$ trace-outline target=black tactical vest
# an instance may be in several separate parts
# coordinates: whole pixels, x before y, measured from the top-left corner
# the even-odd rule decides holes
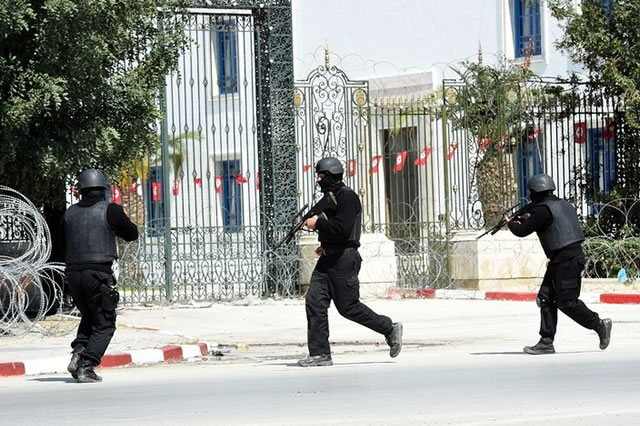
[[[549,259],[554,252],[576,242],[584,241],[584,235],[579,223],[575,208],[567,201],[562,199],[547,199],[537,204],[548,206],[552,216],[552,224],[543,231],[538,233],[539,238],[545,253]]]
[[[66,211],[64,220],[66,247],[66,254],[65,261],[67,265],[74,264],[99,263],[110,263],[117,258],[116,239],[115,233],[110,228],[107,221],[107,208],[109,204],[107,201],[100,201],[89,207],[80,207],[74,204]]]
[[[354,222],[352,228],[349,233],[347,240],[342,242],[338,242],[334,240],[327,241],[322,237],[324,237],[321,232],[318,238],[320,242],[330,242],[331,244],[335,244],[344,245],[344,247],[358,247],[361,235],[362,213],[362,208],[355,216]],[[342,192],[347,191],[355,192],[350,188],[346,186],[342,186],[335,194],[338,199],[338,203],[340,203],[339,199]],[[324,214],[329,218],[335,216],[335,213],[331,211],[328,211]]]

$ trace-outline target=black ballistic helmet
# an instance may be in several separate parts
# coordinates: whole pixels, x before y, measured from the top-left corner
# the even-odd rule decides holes
[[[345,172],[341,163],[337,158],[331,157],[327,157],[318,161],[316,165],[316,173],[320,173],[327,172],[333,175],[341,175]]]
[[[545,174],[539,174],[533,176],[529,179],[527,187],[531,192],[535,192],[554,191],[556,188],[555,184],[553,180],[549,175]]]
[[[76,187],[79,192],[89,189],[94,188],[108,189],[109,185],[106,180],[102,172],[96,169],[90,168],[83,171],[78,175],[77,179],[77,183]]]

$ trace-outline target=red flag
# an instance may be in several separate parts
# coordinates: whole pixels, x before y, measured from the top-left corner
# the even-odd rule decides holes
[[[200,187],[201,189],[202,185],[202,179],[200,178],[194,178],[194,183]]]
[[[256,172],[256,189],[259,190],[261,189],[260,178],[260,173],[258,172]]]
[[[581,122],[579,123],[575,123],[574,126],[574,142],[580,144],[585,143],[586,141],[586,133],[587,129],[586,124],[585,122]]]
[[[606,126],[604,130],[604,139],[608,141],[613,139],[615,138],[616,128],[616,124],[615,120],[607,120]]]
[[[528,139],[531,140],[535,139],[541,134],[541,130],[535,130],[533,133],[528,136]]]
[[[161,201],[162,199],[162,183],[160,182],[152,182],[152,201]]]
[[[429,147],[422,150],[418,158],[414,161],[414,165],[419,166],[425,166],[428,157],[431,153],[433,148]]]
[[[485,150],[492,140],[493,139],[489,137],[479,140],[478,141],[478,145],[480,151]]]
[[[304,165],[303,168],[303,172],[305,173],[313,166],[309,164],[310,165]]]
[[[356,172],[356,166],[357,160],[353,159],[348,161],[348,173],[349,177],[351,177],[355,176]]]
[[[238,173],[235,177],[236,184],[240,184],[247,183],[248,181],[248,179],[244,177],[241,173]]]
[[[79,198],[79,194],[76,188],[77,187],[72,187],[72,195],[77,199]]]
[[[406,161],[407,153],[407,151],[403,151],[396,154],[395,163],[395,165],[393,169],[394,173],[400,172],[403,168]]]
[[[132,193],[136,192],[136,191],[139,186],[139,184],[138,183],[134,183],[129,185],[129,192]]]
[[[117,204],[121,204],[122,203],[121,196],[121,191],[119,187],[120,186],[114,185],[111,188],[111,201]]]
[[[181,180],[174,180],[173,183],[172,188],[172,192],[174,196],[178,196],[179,194]]]
[[[503,136],[502,135],[500,144],[498,145],[498,149],[501,153],[503,151],[506,145],[506,142],[508,138],[507,136]]]
[[[379,156],[373,156],[372,159],[372,166],[369,172],[373,174],[378,172],[378,168],[381,161],[382,156],[378,155]]]
[[[223,183],[222,176],[216,176],[215,179],[215,185],[216,193],[220,194],[222,191]]]
[[[447,157],[448,160],[450,160],[452,159],[454,155],[456,150],[457,150],[457,144],[450,144],[451,150],[448,154]]]

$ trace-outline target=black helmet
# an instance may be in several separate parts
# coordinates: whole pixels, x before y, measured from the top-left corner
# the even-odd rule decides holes
[[[78,175],[77,180],[77,190],[80,192],[88,189],[95,188],[108,189],[109,185],[106,180],[102,172],[96,169],[90,168],[83,171]]]
[[[539,174],[533,176],[529,179],[527,187],[531,192],[535,192],[554,191],[556,188],[555,184],[553,180],[549,175],[545,174]]]
[[[342,164],[337,158],[331,157],[327,157],[318,161],[316,165],[316,173],[320,173],[327,172],[333,175],[343,175],[344,171]]]

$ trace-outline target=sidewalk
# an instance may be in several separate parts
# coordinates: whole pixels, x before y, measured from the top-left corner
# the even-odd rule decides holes
[[[118,311],[118,329],[109,348],[106,366],[120,366],[206,358],[229,362],[243,362],[279,358],[295,358],[306,355],[306,322],[304,300],[272,300],[250,299],[234,303],[212,303],[189,307],[180,306],[123,309]],[[363,300],[372,310],[404,323],[404,350],[519,352],[524,344],[531,344],[538,340],[539,312],[534,302],[444,299],[400,299],[394,296],[387,299]],[[37,333],[22,337],[0,336],[0,375],[66,373],[72,335],[60,337],[43,337]],[[335,356],[345,352],[371,352],[372,357],[387,356],[388,349],[383,336],[341,317],[332,305],[329,314],[332,348]],[[611,317],[614,321],[612,346],[640,347],[637,337],[640,333],[640,311],[636,305],[622,304],[596,304],[582,299],[602,317]],[[560,314],[556,350],[597,350],[597,338],[594,332],[582,328]],[[455,292],[449,296],[470,299],[465,292]]]

